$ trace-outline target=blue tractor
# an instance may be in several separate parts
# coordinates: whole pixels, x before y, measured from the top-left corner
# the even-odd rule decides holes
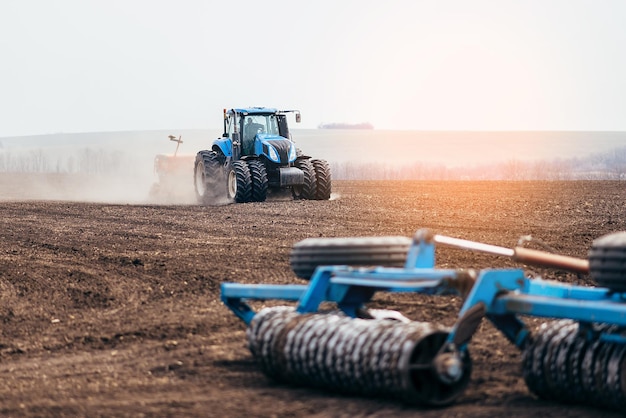
[[[266,200],[267,195],[273,191],[290,190],[295,199],[329,200],[331,193],[331,176],[329,164],[325,160],[312,158],[303,154],[291,139],[287,119],[288,113],[294,113],[296,122],[300,123],[300,112],[296,110],[278,110],[273,108],[254,107],[250,108],[224,109],[224,131],[221,138],[214,141],[211,150],[200,151],[196,156],[194,168],[194,180],[196,196],[201,204],[210,204],[222,202],[261,202]]]

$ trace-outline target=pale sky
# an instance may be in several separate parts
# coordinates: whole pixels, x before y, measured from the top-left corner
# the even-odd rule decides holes
[[[382,129],[459,130],[626,130],[626,0],[494,0],[490,1],[416,0],[215,1],[205,0],[0,0],[0,137],[68,132],[127,131],[161,129],[219,129],[223,107],[263,106],[301,109],[303,122],[300,128],[314,128],[321,122],[369,122]]]

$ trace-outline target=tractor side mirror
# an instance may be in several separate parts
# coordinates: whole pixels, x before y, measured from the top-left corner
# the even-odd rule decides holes
[[[296,118],[296,122],[299,123],[301,122],[301,115],[300,113],[296,113],[295,118]]]

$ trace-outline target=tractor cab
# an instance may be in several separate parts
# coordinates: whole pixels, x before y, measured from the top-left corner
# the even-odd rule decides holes
[[[225,156],[229,156],[234,160],[250,157],[265,159],[267,163],[288,166],[296,160],[296,147],[291,138],[287,121],[287,114],[293,111],[296,115],[296,122],[300,122],[300,112],[295,110],[282,111],[272,108],[253,107],[255,108],[245,108],[225,110],[224,115],[224,132],[221,139],[215,144]]]
[[[248,155],[255,154],[255,150],[254,143],[258,136],[260,140],[275,139],[287,139],[281,136],[276,114],[269,114],[265,115],[259,114],[249,114],[251,115],[244,116],[240,119],[242,136],[242,155]]]

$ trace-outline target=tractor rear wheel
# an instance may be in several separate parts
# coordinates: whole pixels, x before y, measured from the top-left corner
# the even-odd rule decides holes
[[[297,199],[309,199],[311,200],[316,198],[317,188],[315,168],[309,159],[299,159],[294,163],[295,167],[301,170],[304,174],[304,181],[302,185],[294,186],[292,190],[293,197]]]
[[[228,173],[226,178],[227,184],[227,198],[231,201],[238,203],[250,202],[252,195],[252,184],[249,167],[244,161],[239,160],[232,163],[231,168]]]
[[[219,181],[221,164],[218,155],[213,151],[204,150],[199,152],[196,156],[194,167],[194,184],[196,197],[199,203],[204,204],[212,204],[219,195],[221,185]]]
[[[326,200],[330,199],[331,193],[331,174],[330,167],[327,161],[319,159],[312,159],[311,162],[313,164],[316,175],[316,181],[317,189],[315,198],[318,200]]]
[[[250,172],[252,185],[251,200],[258,202],[262,202],[266,200],[268,187],[268,181],[266,168],[262,162],[258,160],[248,160],[248,167]]]
[[[410,238],[401,236],[391,236],[387,237],[326,238],[309,238],[294,244],[290,256],[290,264],[292,269],[297,276],[309,280],[318,266],[344,265],[353,266],[368,266],[403,267],[406,261],[407,254],[412,241]]]

